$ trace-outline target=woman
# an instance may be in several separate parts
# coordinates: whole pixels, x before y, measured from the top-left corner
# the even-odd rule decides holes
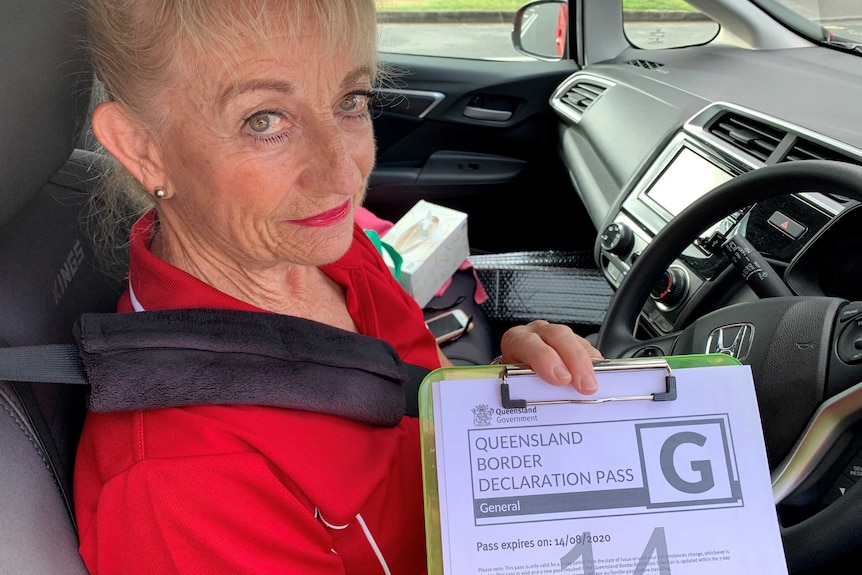
[[[376,158],[368,101],[377,77],[375,0],[89,0],[87,7],[95,65],[109,97],[93,113],[92,126],[98,140],[136,182],[134,192],[152,198],[154,206],[133,225],[130,247],[129,288],[118,306],[121,312],[195,307],[274,312],[303,318],[387,341],[405,361],[433,369],[448,363],[424,325],[421,311],[396,282],[353,218]],[[425,565],[418,426],[414,418],[404,418],[395,427],[378,427],[330,415],[273,407],[204,405],[88,415],[76,463],[75,500],[83,558],[91,573],[423,573]],[[571,385],[588,394],[597,388],[589,357],[599,353],[564,326],[535,322],[508,331],[502,340],[503,361],[528,363],[550,384]]]

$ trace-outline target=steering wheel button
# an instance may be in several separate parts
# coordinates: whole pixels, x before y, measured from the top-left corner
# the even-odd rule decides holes
[[[837,341],[836,351],[841,360],[848,364],[857,364],[862,362],[862,327],[856,322],[852,322],[843,327]]]
[[[841,311],[839,316],[841,323],[852,319],[861,314],[862,314],[862,306],[860,306],[859,302],[853,302],[844,307]]]
[[[843,475],[838,477],[835,483],[824,496],[823,503],[827,505],[832,503],[842,497],[848,488],[852,488],[855,482],[849,478]]]

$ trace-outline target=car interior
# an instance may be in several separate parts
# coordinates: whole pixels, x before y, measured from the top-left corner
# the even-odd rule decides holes
[[[432,93],[440,76],[447,77],[445,95],[399,145],[443,131],[462,134],[460,150],[473,143],[462,135],[485,133],[511,162],[527,159],[523,175],[511,178],[512,194],[499,186],[484,208],[492,214],[496,206],[546,203],[545,214],[521,213],[510,222],[533,233],[539,249],[489,265],[520,273],[529,268],[544,277],[516,295],[513,308],[547,297],[568,303],[583,297],[552,281],[570,272],[565,285],[581,285],[592,269],[590,263],[530,267],[529,257],[588,252],[600,278],[613,289],[599,324],[578,325],[607,357],[656,356],[714,352],[730,353],[752,367],[787,561],[790,573],[847,573],[859,556],[859,401],[858,303],[862,296],[857,265],[861,136],[857,125],[860,78],[858,15],[850,2],[772,0],[690,0],[702,19],[718,24],[710,37],[667,48],[650,49],[683,28],[660,22],[644,26],[647,39],[638,44],[626,21],[626,2],[548,1],[530,3],[515,15],[513,37],[520,51],[541,60],[531,64],[466,61],[440,64],[429,58],[387,54],[390,62],[413,72],[403,86],[405,97]],[[532,37],[558,38],[558,18],[564,9],[569,13],[568,43],[563,55]],[[481,164],[470,175],[473,195],[500,172]],[[467,191],[451,201],[442,188],[403,183],[399,192],[438,194],[451,202],[464,202]],[[513,144],[534,121],[529,152]],[[533,94],[546,94],[553,117],[543,124],[544,110]],[[395,144],[381,153],[381,173],[400,149]],[[537,172],[551,182],[552,192],[540,193]],[[378,189],[372,184],[368,202],[374,206]],[[557,182],[558,164],[564,165],[565,182]],[[559,312],[564,306],[545,305],[541,311]],[[553,237],[553,230],[566,230],[568,238]],[[493,235],[478,234],[483,248]],[[475,107],[490,109],[480,121]],[[470,257],[481,268],[487,256]],[[495,279],[501,270],[479,270]],[[459,180],[451,174],[446,183],[455,188]],[[393,188],[394,174],[380,188]],[[583,242],[585,228],[595,233]]]
[[[862,492],[856,481],[862,473],[862,273],[858,264],[862,191],[862,132],[855,124],[862,95],[862,62],[857,54],[803,39],[793,30],[768,19],[756,2],[691,1],[724,28],[718,42],[655,52],[632,46],[622,33],[620,2],[541,2],[515,14],[514,30],[543,5],[556,16],[564,3],[570,23],[567,49],[504,62],[385,53],[384,60],[400,73],[382,90],[375,125],[379,153],[365,205],[377,215],[394,222],[421,198],[470,213],[471,269],[456,273],[451,290],[428,303],[427,317],[456,305],[466,309],[476,327],[443,349],[457,365],[486,363],[499,352],[494,341],[510,325],[539,317],[566,323],[594,341],[607,358],[724,352],[752,365],[789,570],[793,574],[849,573],[860,557]],[[0,347],[72,344],[74,322],[85,312],[113,312],[125,284],[97,262],[87,224],[95,209],[89,195],[104,170],[103,158],[85,139],[94,78],[79,44],[85,30],[76,0],[4,0],[0,20],[0,97],[4,112],[0,124]],[[4,515],[0,547],[0,572],[87,574],[79,557],[71,500],[72,465],[88,396],[85,386],[0,381],[0,500]],[[474,299],[477,278],[490,296],[481,306]],[[516,37],[515,44],[527,53],[528,40]]]

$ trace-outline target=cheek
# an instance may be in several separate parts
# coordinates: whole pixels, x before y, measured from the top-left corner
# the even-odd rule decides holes
[[[190,135],[185,137],[178,135],[171,134],[162,147],[167,174],[176,188],[176,192],[180,195],[194,195],[198,188],[210,187],[214,169],[213,157],[217,157],[218,153],[208,147],[202,142]]]
[[[367,137],[362,139],[357,148],[360,152],[354,155],[354,159],[363,179],[363,186],[359,193],[357,193],[353,200],[354,207],[358,207],[363,204],[367,191],[367,180],[369,175],[375,166],[376,158],[376,143],[370,130]]]
[[[285,209],[285,201],[289,204],[293,201],[290,182],[291,175],[271,165],[262,170],[260,166],[240,165],[213,173],[212,192],[204,201],[216,204],[215,206],[203,205],[201,209],[216,209],[226,213],[228,217],[251,221],[266,220],[275,212]]]
[[[355,162],[363,177],[367,177],[373,169],[376,158],[376,144],[374,139],[372,130],[370,128],[357,139],[352,150],[352,154]]]
[[[185,195],[187,202],[204,211],[215,211],[222,207],[244,202],[251,197],[259,197],[272,187],[272,174],[264,170],[254,163],[236,156],[225,146],[219,146],[193,139],[188,139],[169,150],[169,173],[176,181],[178,195]]]

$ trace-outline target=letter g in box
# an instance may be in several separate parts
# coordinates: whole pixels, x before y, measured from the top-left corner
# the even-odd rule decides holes
[[[640,447],[640,454],[649,496],[649,507],[687,507],[716,506],[725,507],[742,505],[742,496],[727,416],[718,414],[714,416],[649,423],[635,424]]]

